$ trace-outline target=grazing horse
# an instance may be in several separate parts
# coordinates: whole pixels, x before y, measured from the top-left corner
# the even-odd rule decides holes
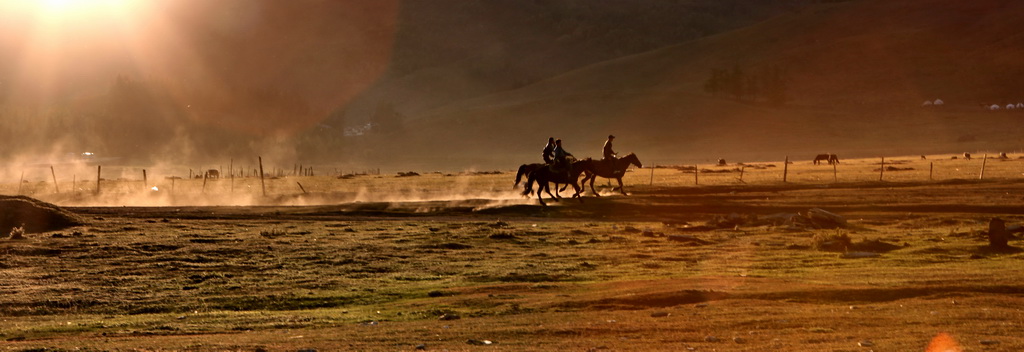
[[[621,158],[617,159],[610,163],[608,161],[587,159],[581,162],[585,176],[581,183],[585,185],[588,180],[592,191],[596,196],[600,196],[594,188],[594,182],[597,176],[605,178],[614,179],[618,180],[618,186],[612,189],[620,191],[623,195],[627,195],[623,187],[622,178],[629,166],[632,165],[642,168],[642,164],[638,158],[633,152]]]
[[[219,170],[215,169],[210,169],[206,171],[205,176],[207,178],[218,178],[220,177],[220,173]]]
[[[551,164],[537,163],[531,164],[522,164],[518,170],[513,188],[517,187],[520,183],[523,177],[528,175],[538,169],[547,167]],[[553,197],[557,197],[562,198],[558,195],[559,191],[558,185],[560,184],[556,182],[555,185],[556,191]],[[564,184],[561,188],[561,191],[564,191],[568,186],[568,184]]]
[[[826,161],[829,165],[838,164],[839,160],[836,154],[819,154],[813,159],[812,163],[816,165],[820,164],[821,161]]]
[[[579,197],[582,189],[577,181],[580,175],[583,171],[581,164],[585,161],[576,161],[571,164],[570,172],[556,172],[546,165],[529,173],[525,189],[522,193],[524,196],[528,196],[533,192],[532,185],[536,181],[538,185],[537,195],[539,200],[542,205],[546,205],[542,196],[542,191],[547,193],[549,197],[557,201],[558,199],[550,193],[549,187],[549,183],[562,184],[572,185],[575,191],[573,198]],[[579,201],[582,202],[582,196]]]
[[[971,160],[971,154],[966,152],[964,153],[963,154],[964,159],[969,160]]]

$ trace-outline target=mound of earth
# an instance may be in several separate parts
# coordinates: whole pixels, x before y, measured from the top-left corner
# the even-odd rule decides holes
[[[69,227],[82,225],[86,222],[78,216],[55,205],[24,196],[0,196],[0,237],[15,227],[23,226],[25,233],[35,233],[59,230]]]

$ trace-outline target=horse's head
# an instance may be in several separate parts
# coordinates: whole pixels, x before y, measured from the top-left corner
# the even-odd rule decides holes
[[[638,158],[635,154],[636,153],[631,153],[620,159],[626,161],[630,164],[634,165],[640,168],[643,168],[642,164]]]

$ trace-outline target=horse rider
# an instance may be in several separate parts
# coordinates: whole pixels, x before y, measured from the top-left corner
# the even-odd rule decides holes
[[[555,139],[553,137],[549,137],[548,143],[546,145],[543,150],[543,154],[542,154],[545,164],[552,164],[553,160],[553,156],[555,147],[556,147],[555,143]]]
[[[614,166],[614,162],[616,159],[616,155],[617,153],[613,151],[612,146],[613,141],[616,137],[613,135],[609,135],[606,141],[603,146],[603,162],[609,166]]]
[[[555,142],[555,147],[553,152],[554,156],[554,163],[552,166],[552,171],[557,172],[565,171],[571,178],[571,162],[569,158],[574,156],[565,150],[562,146],[562,140],[558,138]]]

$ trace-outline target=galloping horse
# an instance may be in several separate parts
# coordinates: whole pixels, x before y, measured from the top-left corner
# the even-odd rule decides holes
[[[549,187],[549,183],[562,184],[572,185],[575,191],[573,198],[579,197],[582,189],[577,181],[580,175],[583,171],[581,164],[586,161],[576,161],[572,163],[571,172],[553,172],[550,167],[541,167],[528,174],[528,178],[525,189],[522,193],[525,197],[532,193],[532,184],[536,181],[538,185],[537,195],[539,200],[542,205],[546,205],[542,196],[542,191],[546,192],[551,198],[557,201],[558,199],[550,193]],[[579,201],[582,203],[582,196]]]
[[[607,161],[587,159],[580,162],[586,177],[580,182],[585,185],[589,179],[592,192],[597,196],[600,196],[593,186],[595,180],[597,176],[605,178],[614,179],[618,180],[618,186],[612,190],[619,190],[623,195],[627,195],[623,187],[622,178],[626,170],[631,164],[642,168],[642,164],[638,158],[633,152],[621,158],[616,159],[609,165]]]
[[[520,183],[523,176],[527,176],[536,170],[543,168],[547,168],[550,164],[538,163],[534,163],[532,164],[522,164],[518,170],[513,188],[517,187]],[[555,183],[556,192],[554,197],[556,196],[560,198],[558,195],[559,191],[560,191],[558,187],[559,183]],[[568,186],[568,184],[564,184],[561,188],[561,191],[564,191]]]

